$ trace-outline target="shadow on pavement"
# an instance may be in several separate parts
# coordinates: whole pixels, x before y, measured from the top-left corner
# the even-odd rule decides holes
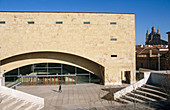
[[[53,92],[59,92],[59,91],[52,89]]]
[[[102,97],[101,98],[109,101],[114,100],[114,98],[113,93],[114,93],[126,87],[118,87],[116,88],[103,88],[100,90],[107,91],[108,91],[108,93]]]

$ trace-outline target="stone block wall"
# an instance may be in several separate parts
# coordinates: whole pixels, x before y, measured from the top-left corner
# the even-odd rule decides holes
[[[65,12],[0,12],[0,21],[5,21],[5,23],[0,23],[0,30],[1,34],[0,38],[1,54],[1,60],[4,61],[9,58],[18,55],[27,53],[38,52],[54,52],[65,53],[82,57],[98,64],[104,67],[104,80],[105,84],[120,84],[123,77],[121,73],[126,71],[130,71],[131,77],[131,82],[135,81],[135,32],[135,14],[121,13],[87,13]],[[17,67],[17,59],[15,63],[10,61],[2,66],[2,70],[10,71],[7,66],[13,63],[12,67]],[[34,24],[28,24],[29,21],[34,21]],[[30,61],[35,62],[35,58]],[[48,61],[46,57],[44,61]],[[63,22],[59,25],[58,22]],[[77,60],[75,59],[70,59],[71,60]],[[42,61],[44,59],[40,59]]]

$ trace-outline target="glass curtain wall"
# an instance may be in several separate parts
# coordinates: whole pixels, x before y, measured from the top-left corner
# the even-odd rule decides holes
[[[67,84],[72,84],[91,83],[100,83],[100,77],[99,79],[96,75],[92,74],[89,72],[80,68],[64,64],[54,63],[40,63],[38,64],[33,64],[21,67],[13,70],[9,72],[5,73],[5,76],[6,86],[9,84],[13,83],[22,82],[22,85],[42,85]]]
[[[19,68],[15,69],[9,72],[4,74],[5,76],[5,86],[9,87],[14,84],[19,82],[18,76],[19,72],[18,69]],[[4,72],[5,72],[5,71],[4,70]]]

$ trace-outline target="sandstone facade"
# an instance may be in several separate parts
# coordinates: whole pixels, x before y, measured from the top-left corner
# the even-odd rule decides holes
[[[1,52],[0,59],[2,61],[1,68],[1,72],[5,71],[7,72],[13,69],[26,65],[34,63],[42,63],[47,62],[60,63],[67,64],[79,67],[89,71],[99,76],[103,79],[105,85],[114,84],[121,84],[124,79],[124,73],[128,71],[130,72],[130,79],[131,83],[135,81],[136,73],[135,68],[135,14],[124,13],[87,13],[65,12],[0,12],[0,47],[1,45],[0,54]]]

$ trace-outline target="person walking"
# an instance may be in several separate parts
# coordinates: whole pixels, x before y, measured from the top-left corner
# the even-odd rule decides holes
[[[61,87],[61,83],[59,86],[59,92],[62,92]]]

